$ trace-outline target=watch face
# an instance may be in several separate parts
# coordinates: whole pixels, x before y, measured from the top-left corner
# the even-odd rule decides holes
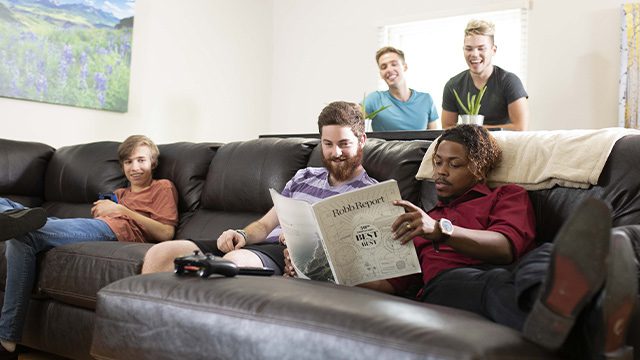
[[[439,220],[440,227],[443,234],[450,235],[452,234],[453,230],[453,226],[450,220],[442,218],[442,219]]]

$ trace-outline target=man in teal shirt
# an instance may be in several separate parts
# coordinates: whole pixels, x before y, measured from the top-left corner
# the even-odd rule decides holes
[[[383,47],[376,52],[376,59],[381,77],[387,84],[390,90],[384,91],[377,91],[368,95],[365,100],[365,112],[371,113],[384,106],[389,106],[376,115],[372,122],[372,130],[378,131],[413,130],[438,129],[440,126],[438,113],[430,94],[416,91],[408,87],[404,75],[407,68],[405,61],[404,54],[401,50],[391,47]]]

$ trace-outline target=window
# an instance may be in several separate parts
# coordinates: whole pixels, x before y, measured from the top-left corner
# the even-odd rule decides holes
[[[496,28],[495,41],[497,48],[496,54],[493,58],[493,64],[516,74],[522,80],[526,90],[527,44],[527,10],[523,8],[479,13],[457,16],[438,18],[402,24],[382,26],[380,32],[379,47],[391,45],[404,51],[408,69],[406,76],[409,87],[418,91],[430,93],[441,115],[442,96],[444,86],[449,79],[464,70],[468,69],[462,53],[464,30],[469,20],[474,19],[488,20],[494,23]],[[387,85],[380,79],[379,90],[387,90]]]

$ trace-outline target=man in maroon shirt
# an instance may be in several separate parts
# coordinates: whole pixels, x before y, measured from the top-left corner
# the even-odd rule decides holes
[[[417,297],[425,302],[459,308],[480,314],[493,321],[521,331],[526,338],[550,349],[568,348],[567,344],[575,339],[581,343],[576,347],[584,350],[583,358],[629,355],[633,350],[625,346],[626,329],[634,307],[637,282],[632,248],[626,239],[619,237],[610,238],[611,216],[607,205],[596,199],[586,200],[565,223],[553,243],[546,243],[534,249],[535,217],[527,191],[517,185],[507,185],[491,189],[485,184],[487,175],[501,160],[501,150],[491,135],[481,126],[464,125],[446,130],[436,143],[433,159],[435,186],[439,201],[433,209],[427,212],[406,201],[397,202],[407,210],[392,225],[397,239],[403,243],[414,240],[424,273],[369,283],[362,286],[390,293],[405,294],[411,289],[419,290]],[[572,332],[577,317],[581,314],[580,329]]]

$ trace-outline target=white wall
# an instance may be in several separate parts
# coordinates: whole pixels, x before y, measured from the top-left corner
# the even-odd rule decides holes
[[[124,114],[40,103],[28,101],[0,98],[0,138],[43,142],[55,147],[100,140],[121,140],[133,133],[147,134],[158,143],[178,141],[228,141],[251,138],[267,129],[267,119],[270,113],[270,85],[272,62],[272,0],[239,0],[235,1],[201,0],[176,1],[136,0],[132,53],[129,111]]]
[[[399,0],[392,2],[384,0],[325,0],[321,2],[308,0],[276,0],[274,4],[274,58],[272,114],[270,132],[304,133],[317,131],[315,120],[322,107],[331,100],[361,101],[363,92],[376,90],[377,71],[375,65],[374,54],[378,46],[377,38],[378,26],[405,22],[440,16],[450,16],[473,12],[498,10],[517,1],[509,0],[451,0],[447,1]],[[530,96],[531,120],[530,129],[598,128],[617,126],[617,85],[619,76],[620,0],[530,0],[528,82],[527,90]],[[462,56],[461,52],[456,54],[443,54],[434,49],[434,56]],[[409,64],[413,68],[429,64]]]
[[[204,0],[174,1],[136,0],[129,111],[124,114],[0,98],[0,138],[45,142],[55,147],[98,140],[120,140],[132,133],[148,134],[159,143],[178,141],[229,141],[253,138],[265,133],[315,133],[317,115],[325,104],[334,100],[360,101],[364,92],[376,89],[377,73],[373,57],[376,49],[378,26],[432,17],[499,9],[517,0],[448,0],[398,0],[391,2],[384,0]],[[530,96],[533,129],[596,128],[615,126],[617,122],[617,92],[619,56],[620,0],[530,0],[528,91]],[[434,56],[453,56],[434,49]]]
[[[532,128],[537,129],[596,128],[617,126],[617,108],[620,56],[621,0],[574,0],[568,1],[534,0],[530,18],[528,90],[530,95],[532,116]]]

